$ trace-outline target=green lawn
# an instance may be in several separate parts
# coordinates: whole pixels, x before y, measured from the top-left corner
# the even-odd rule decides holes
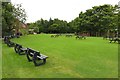
[[[40,35],[33,35],[23,36],[20,38],[18,38],[11,40],[17,43],[21,44],[25,47],[29,47],[39,51],[43,54],[49,56],[49,57],[46,64],[38,67],[35,67],[33,63],[32,62],[28,62],[26,56],[24,55],[20,56],[14,52],[14,49],[12,48],[7,47],[6,43],[2,45],[2,71],[2,77],[5,78],[114,78],[118,77],[118,44],[116,43],[112,43],[110,44],[108,40],[104,40],[100,37],[89,37],[85,40],[76,40],[75,37],[70,38],[64,37],[66,36],[61,36],[57,38],[52,38],[51,39],[50,34],[42,34]]]
[[[2,77],[2,40],[0,38],[0,80]]]

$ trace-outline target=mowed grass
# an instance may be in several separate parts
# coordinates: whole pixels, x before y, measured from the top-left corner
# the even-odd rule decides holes
[[[0,38],[0,80],[2,77],[2,40]]]
[[[110,44],[108,40],[104,40],[100,37],[87,37],[87,39],[85,40],[76,40],[75,37],[70,38],[64,37],[66,36],[61,36],[57,38],[52,38],[51,39],[50,34],[41,34],[39,35],[33,35],[23,36],[20,38],[18,38],[11,40],[22,45],[24,46],[22,47],[27,47],[32,48],[39,51],[43,54],[49,56],[45,65],[44,65],[37,67],[34,66],[33,62],[28,62],[26,56],[24,55],[21,56],[15,53],[13,48],[6,47],[8,46],[4,44],[2,46],[3,51],[2,49],[2,77],[5,78],[114,78],[118,77],[118,44],[116,43],[112,43]]]

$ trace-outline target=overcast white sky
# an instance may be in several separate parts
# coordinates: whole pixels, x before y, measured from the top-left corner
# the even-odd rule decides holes
[[[14,4],[18,4],[22,3],[22,7],[26,10],[27,16],[27,22],[33,22],[41,19],[42,18],[48,20],[49,20],[50,16],[53,20],[55,18],[59,18],[59,19],[68,21],[68,22],[72,20],[77,17],[78,17],[79,13],[81,12],[79,11],[83,11],[83,12],[88,9],[93,8],[91,7],[105,4],[111,4],[113,5],[118,4],[119,0],[12,0],[10,1]]]

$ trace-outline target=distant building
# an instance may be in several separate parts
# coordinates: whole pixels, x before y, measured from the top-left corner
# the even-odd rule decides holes
[[[27,24],[24,23],[19,21],[20,20],[17,20],[14,26],[15,26],[15,31],[14,29],[15,33],[15,34],[19,34],[18,33],[22,35],[28,34],[28,28]]]

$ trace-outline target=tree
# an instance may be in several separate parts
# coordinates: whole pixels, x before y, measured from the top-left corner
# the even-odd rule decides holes
[[[77,17],[72,21],[70,22],[71,26],[75,28],[76,26],[76,32],[82,32],[86,31],[90,33],[91,36],[101,36],[107,31],[111,29],[116,29],[117,27],[117,22],[118,24],[117,17],[117,13],[118,13],[117,9],[117,5],[113,6],[112,5],[108,5],[104,4],[106,5],[96,6],[92,7],[92,9],[85,10],[87,11],[83,13],[84,12],[80,12],[79,17]]]
[[[115,29],[117,28],[118,20],[117,22],[118,18],[118,7],[117,5],[113,6],[112,5],[108,5],[104,4],[106,5],[95,6],[91,8],[93,9],[89,9],[84,12],[80,12],[78,16],[75,19],[68,23],[67,21],[59,20],[58,18],[54,19],[50,18],[47,22],[47,20],[39,19],[41,20],[36,21],[34,26],[35,28],[35,26],[39,28],[39,32],[50,33],[73,33],[75,32],[80,33],[87,32],[92,36],[101,36],[107,33],[108,30]]]
[[[22,23],[24,23],[26,20],[26,16],[25,11],[22,7],[21,4],[16,5],[16,6],[12,4],[9,2],[2,2],[2,34],[3,36],[8,35],[13,33],[13,29],[15,29],[19,28],[19,24]]]

